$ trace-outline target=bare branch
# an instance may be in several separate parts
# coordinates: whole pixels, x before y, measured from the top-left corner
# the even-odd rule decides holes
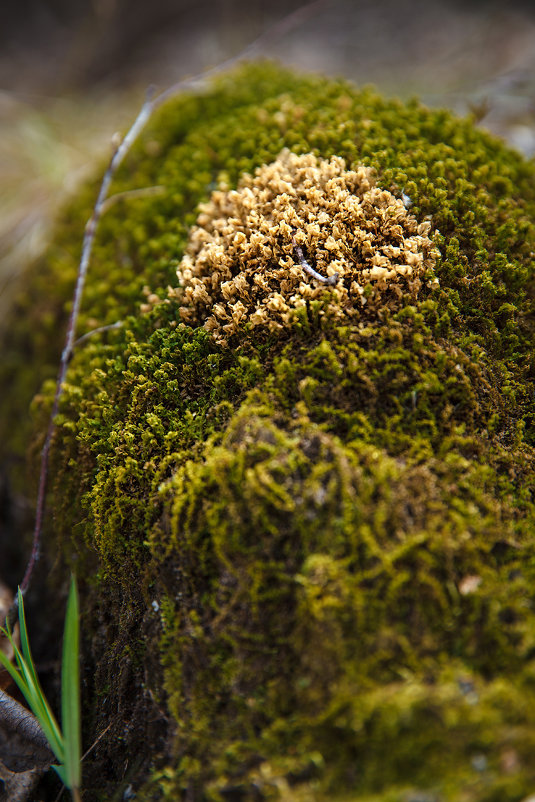
[[[115,323],[95,328],[80,337],[74,342],[73,347],[77,347],[90,338],[94,335],[100,333],[115,329],[119,329],[124,325],[123,321],[117,321]]]
[[[27,591],[35,565],[39,559],[41,535],[45,506],[49,455],[55,429],[55,422],[68,366],[72,355],[76,324],[78,317],[90,258],[97,228],[112,179],[124,158],[153,111],[153,91],[149,90],[145,101],[133,124],[123,139],[116,147],[112,155],[109,166],[104,175],[96,202],[91,216],[86,224],[78,273],[74,292],[72,309],[69,319],[65,344],[61,357],[54,399],[42,452],[35,521],[31,555],[20,587],[23,594]]]
[[[162,195],[166,193],[166,187],[159,185],[144,187],[125,191],[117,193],[107,198],[102,205],[101,216],[104,214],[119,201],[124,200]]]

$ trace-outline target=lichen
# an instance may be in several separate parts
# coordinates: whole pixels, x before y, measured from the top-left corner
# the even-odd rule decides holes
[[[109,799],[131,783],[140,799],[408,802],[521,802],[535,786],[535,673],[534,344],[535,167],[466,120],[325,79],[297,76],[269,65],[249,65],[200,96],[176,98],[154,119],[115,181],[114,192],[157,185],[165,190],[147,197],[123,195],[101,220],[79,331],[122,320],[122,326],[86,338],[70,364],[54,446],[45,552],[57,561],[52,585],[65,562],[76,568],[83,604],[84,740],[96,745],[84,763],[87,799]],[[47,258],[28,277],[28,293],[15,307],[3,377],[11,382],[14,398],[3,398],[4,441],[14,450],[13,409],[24,409],[41,380],[52,377],[92,186],[66,212]],[[33,401],[33,455],[42,441],[54,386],[48,380]],[[302,257],[325,275],[340,274],[336,285],[320,285],[303,270]],[[243,316],[232,317],[231,303],[244,305]],[[370,251],[354,247],[369,234]],[[378,253],[393,265],[372,263]]]

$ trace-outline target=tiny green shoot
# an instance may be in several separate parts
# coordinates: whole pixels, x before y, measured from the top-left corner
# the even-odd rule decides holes
[[[19,649],[9,628],[1,631],[9,640],[14,651],[16,666],[12,664],[5,654],[0,650],[0,662],[9,673],[25,698],[32,712],[39,723],[58,762],[53,767],[76,801],[80,800],[81,770],[81,744],[79,674],[79,629],[78,596],[76,582],[73,576],[71,583],[66,611],[63,645],[61,686],[62,732],[40,685],[35,668],[30,648],[26,624],[23,596],[19,587],[18,602],[21,648]]]

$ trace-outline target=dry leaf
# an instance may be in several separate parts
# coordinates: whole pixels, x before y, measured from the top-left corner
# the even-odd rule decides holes
[[[36,719],[29,710],[10,697],[6,692],[0,690],[0,760],[10,771],[21,772],[36,768],[48,768],[54,758],[42,729]]]
[[[54,755],[49,748],[46,737],[34,716],[24,707],[0,689],[0,802],[25,802],[42,774],[49,768],[54,759]]]
[[[0,802],[29,802],[30,796],[43,772],[39,770],[32,770],[27,772],[17,773],[13,773],[6,769],[0,761]]]

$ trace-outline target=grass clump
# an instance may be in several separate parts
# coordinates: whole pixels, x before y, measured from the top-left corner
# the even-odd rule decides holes
[[[80,793],[81,781],[81,732],[79,674],[79,628],[78,595],[76,583],[73,577],[71,584],[66,610],[62,662],[61,697],[62,721],[63,731],[59,726],[40,684],[36,671],[30,647],[26,623],[23,594],[19,590],[18,603],[21,649],[17,645],[10,630],[1,630],[10,642],[15,657],[16,667],[0,650],[0,661],[20,690],[39,724],[59,764],[52,766],[64,784],[71,792],[73,799],[77,802],[81,799]]]

